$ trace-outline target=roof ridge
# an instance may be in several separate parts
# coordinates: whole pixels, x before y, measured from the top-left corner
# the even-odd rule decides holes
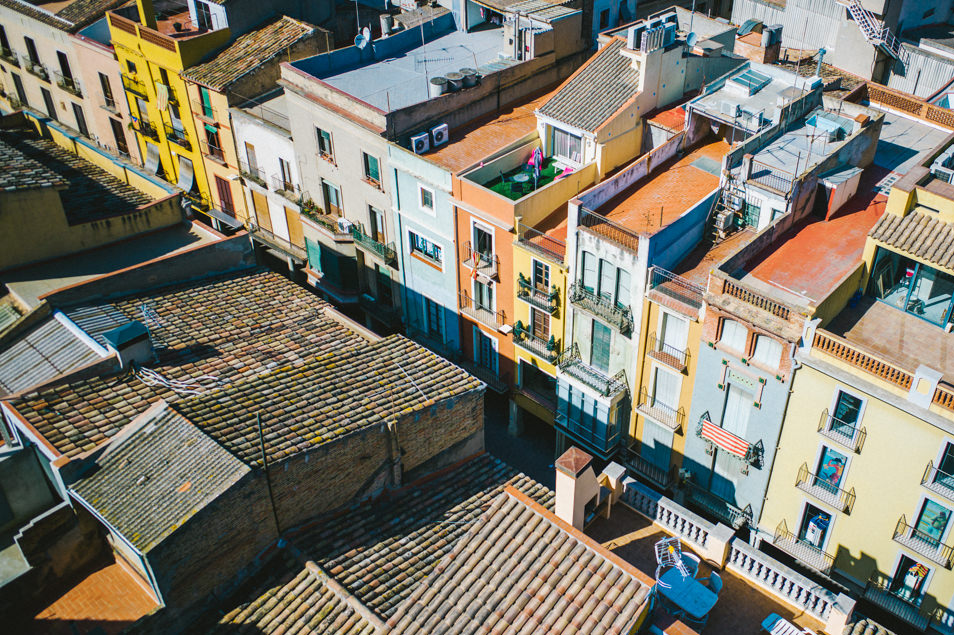
[[[31,10],[35,10],[64,23],[68,26],[71,27],[76,24],[62,17],[61,17],[56,13],[54,13],[37,5],[35,5],[25,0],[9,0],[12,2],[22,6]]]

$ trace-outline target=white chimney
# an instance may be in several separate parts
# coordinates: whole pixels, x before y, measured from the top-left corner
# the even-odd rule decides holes
[[[132,321],[128,323],[101,334],[106,341],[106,347],[108,351],[119,359],[122,368],[126,368],[131,363],[143,364],[154,360],[154,353],[150,336],[145,326],[140,321]]]
[[[600,490],[598,482],[592,466],[592,456],[576,447],[568,449],[555,463],[556,471],[556,490],[555,513],[559,518],[579,530],[583,530],[584,526],[586,504],[599,495]]]

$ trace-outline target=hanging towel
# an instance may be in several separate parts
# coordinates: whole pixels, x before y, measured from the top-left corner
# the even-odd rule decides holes
[[[156,82],[157,103],[159,110],[164,110],[168,107],[169,93],[169,88],[160,82]]]

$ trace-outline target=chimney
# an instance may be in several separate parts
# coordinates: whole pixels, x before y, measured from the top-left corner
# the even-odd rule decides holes
[[[576,447],[571,447],[555,462],[556,472],[556,490],[555,513],[560,519],[577,529],[582,531],[584,526],[586,504],[599,495],[599,486],[592,465],[592,456]]]
[[[121,368],[127,368],[131,363],[142,364],[154,360],[154,353],[150,336],[145,326],[140,321],[132,321],[124,325],[103,333],[103,337],[106,341],[106,347],[108,351],[119,359]]]

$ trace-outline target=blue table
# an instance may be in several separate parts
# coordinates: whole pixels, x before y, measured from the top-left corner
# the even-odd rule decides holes
[[[718,596],[708,588],[692,577],[683,578],[681,572],[676,568],[670,568],[661,577],[656,587],[659,593],[670,602],[678,607],[694,620],[701,620],[705,618],[715,605]]]

